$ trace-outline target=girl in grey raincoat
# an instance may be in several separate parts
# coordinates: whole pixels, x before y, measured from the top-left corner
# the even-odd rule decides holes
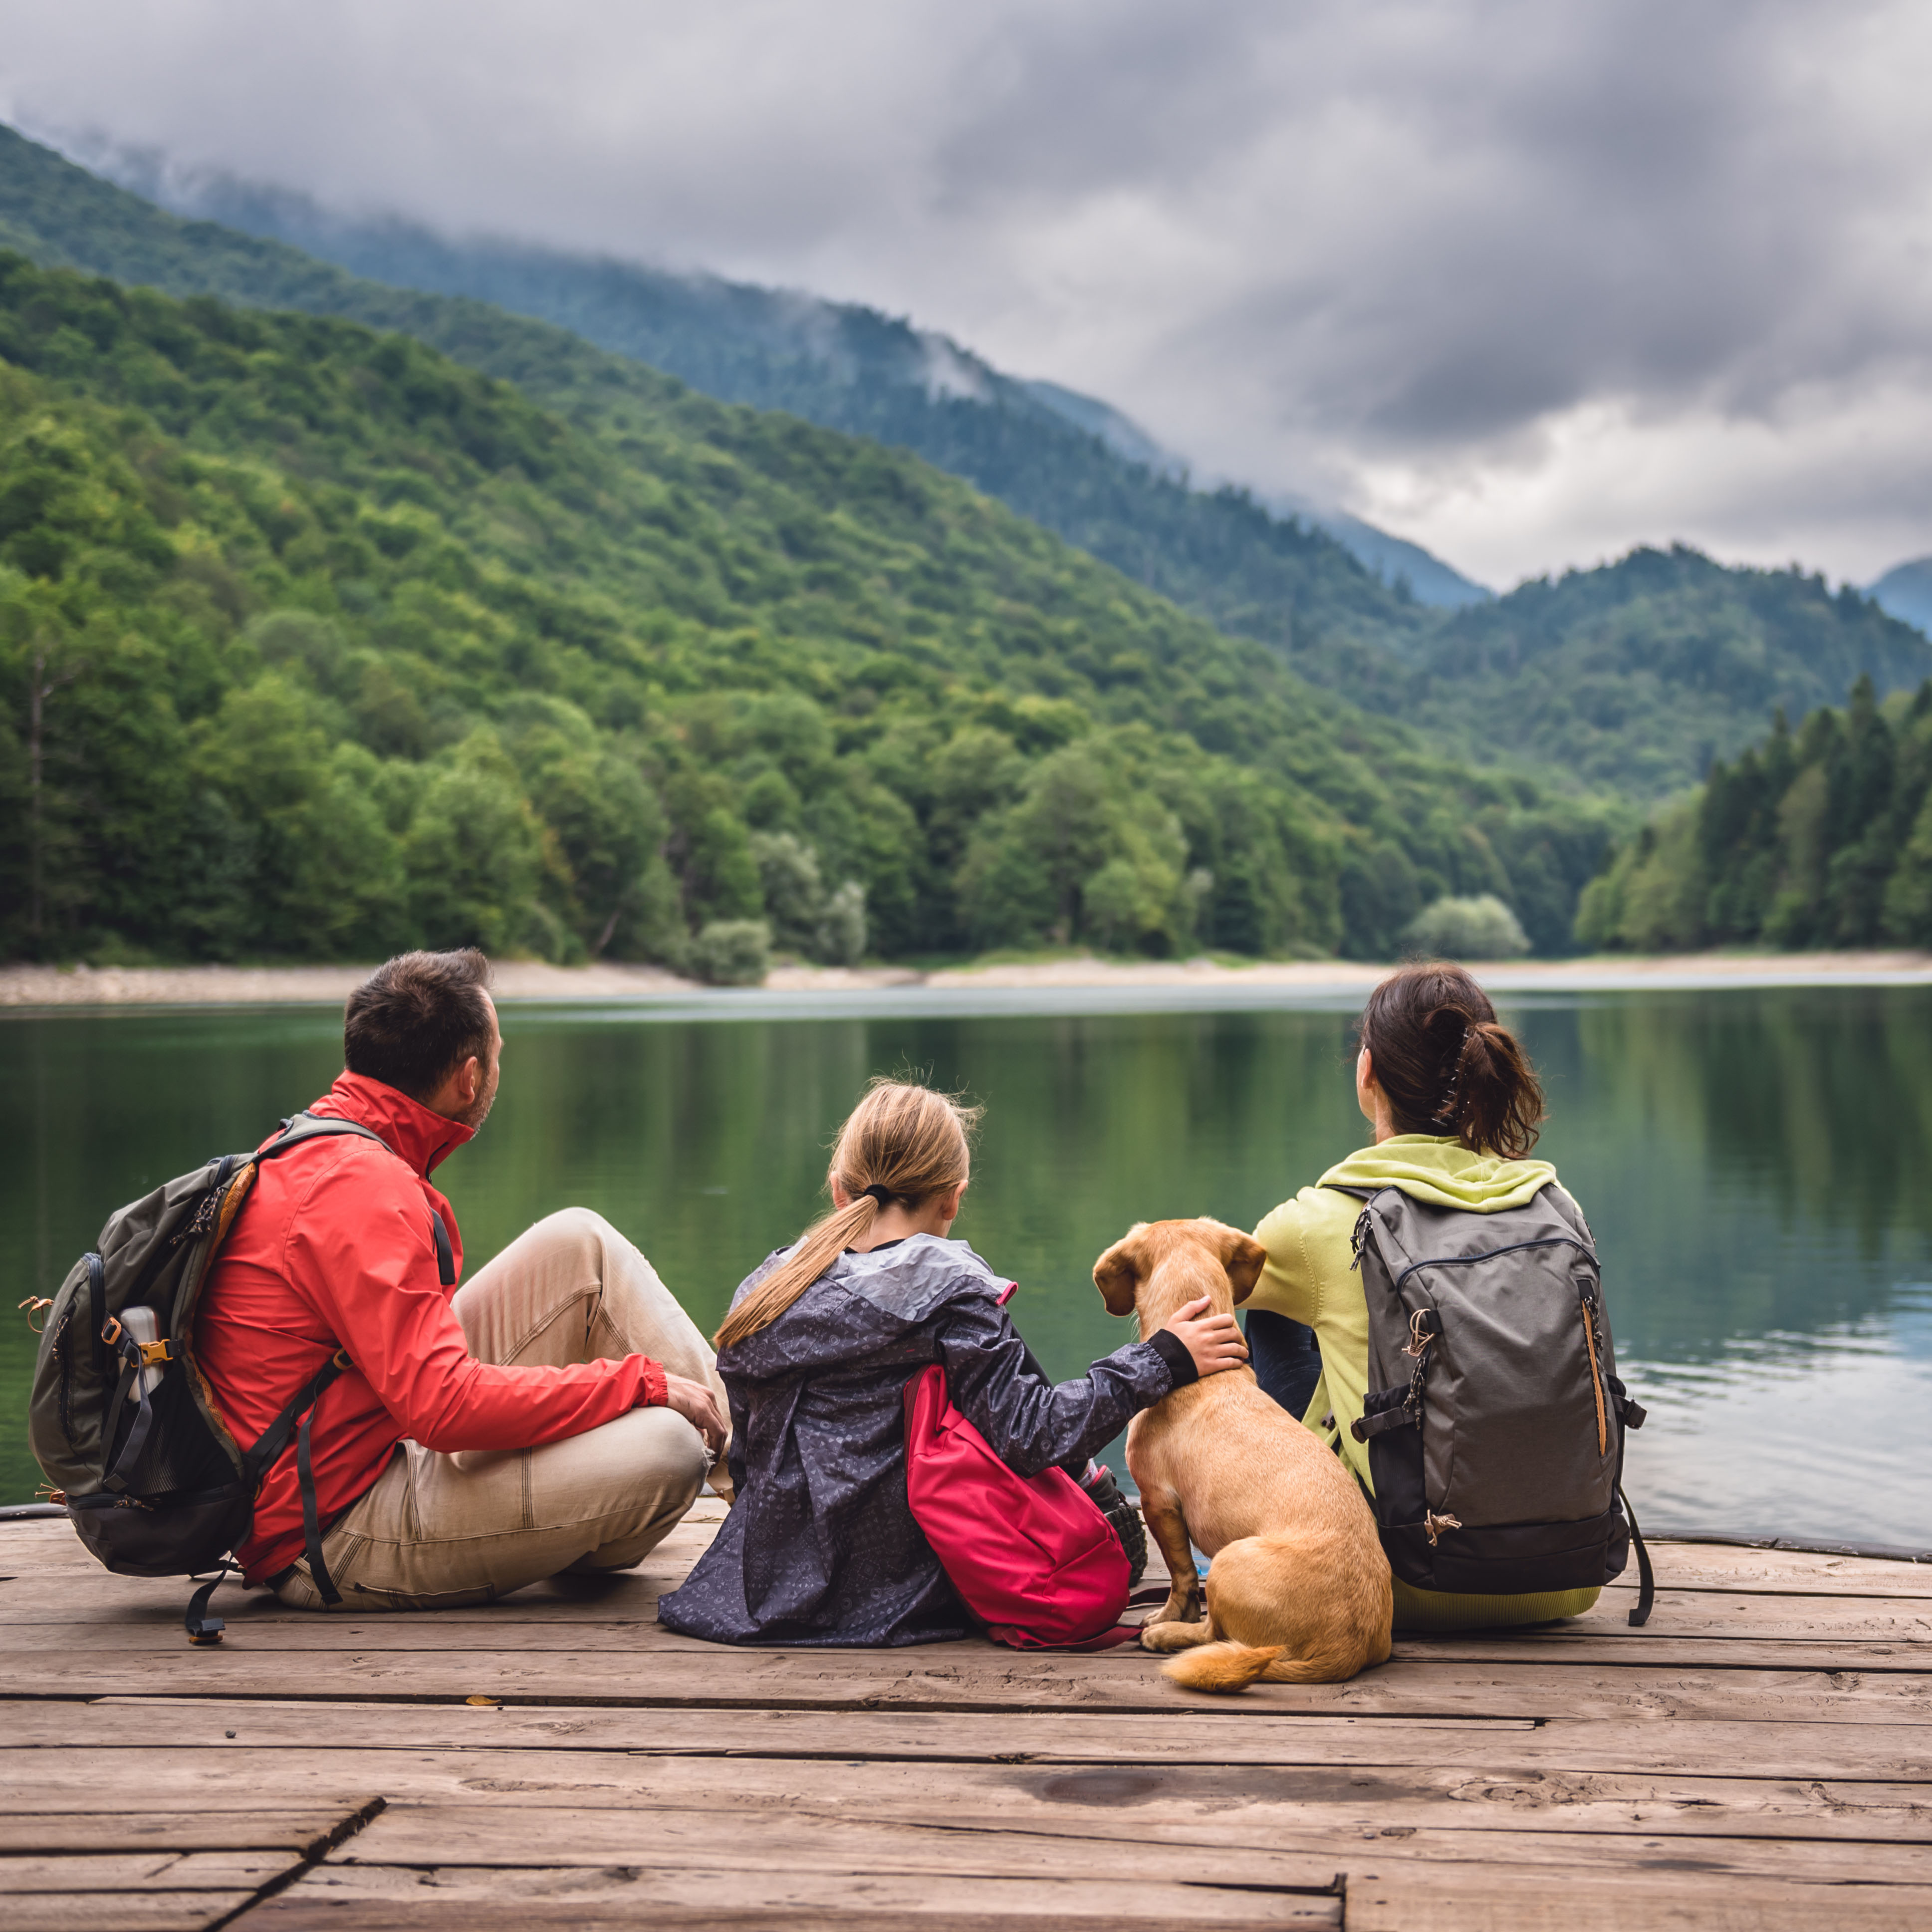
[[[950,1398],[1009,1467],[1028,1477],[1058,1465],[1082,1479],[1119,1528],[1131,1514],[1102,1472],[1096,1488],[1088,1460],[1136,1413],[1199,1375],[1238,1365],[1246,1352],[1232,1315],[1214,1316],[1204,1298],[1155,1334],[1096,1361],[1087,1376],[1055,1385],[1046,1381],[1005,1311],[1012,1288],[964,1243],[947,1239],[969,1178],[968,1132],[978,1113],[921,1086],[878,1081],[842,1130],[828,1175],[834,1210],[747,1277],[717,1336],[718,1367],[730,1395],[734,1504],[720,1532],[682,1587],[660,1600],[660,1621],[674,1630],[718,1642],[786,1646],[898,1646],[963,1637],[974,1626],[910,1513],[907,1493],[903,1394],[907,1382],[929,1363],[944,1366]]]

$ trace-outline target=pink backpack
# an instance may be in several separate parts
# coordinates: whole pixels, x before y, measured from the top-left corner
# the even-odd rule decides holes
[[[1118,1534],[1076,1481],[1056,1467],[1028,1479],[1003,1463],[974,1426],[950,1402],[944,1368],[934,1364],[905,1385],[908,1495],[913,1514],[965,1606],[995,1640],[1015,1648],[1058,1648],[1122,1640],[1138,1633],[1114,1630],[1129,1599],[1131,1570]]]

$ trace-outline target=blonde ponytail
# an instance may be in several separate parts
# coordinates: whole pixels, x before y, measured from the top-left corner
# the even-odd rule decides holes
[[[841,1253],[868,1234],[887,1201],[916,1210],[934,1196],[964,1185],[970,1174],[969,1137],[982,1112],[932,1090],[878,1078],[841,1130],[827,1177],[848,1195],[848,1203],[808,1227],[776,1268],[734,1305],[713,1339],[720,1351],[770,1326],[824,1274]]]

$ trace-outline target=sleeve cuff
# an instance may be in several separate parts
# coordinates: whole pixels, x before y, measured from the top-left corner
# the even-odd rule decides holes
[[[642,1388],[636,1406],[647,1407],[666,1406],[668,1397],[666,1371],[662,1364],[647,1358],[640,1358],[643,1373]]]
[[[1148,1338],[1147,1345],[1154,1349],[1168,1364],[1171,1372],[1170,1391],[1198,1380],[1198,1372],[1193,1358],[1184,1343],[1170,1330],[1162,1328]]]

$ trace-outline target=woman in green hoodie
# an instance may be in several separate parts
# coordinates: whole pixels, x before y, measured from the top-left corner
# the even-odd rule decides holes
[[[1394,1187],[1429,1205],[1487,1214],[1523,1204],[1557,1177],[1550,1162],[1526,1159],[1544,1115],[1542,1093],[1528,1059],[1474,979],[1459,965],[1433,963],[1404,968],[1375,988],[1361,1016],[1355,1074],[1358,1105],[1374,1130],[1374,1144],[1350,1155],[1268,1214],[1254,1232],[1269,1258],[1250,1299],[1250,1346],[1263,1387],[1291,1408],[1300,1404],[1306,1378],[1270,1375],[1270,1358],[1292,1365],[1288,1333],[1269,1317],[1306,1325],[1319,1348],[1320,1378],[1299,1412],[1372,1492],[1367,1448],[1350,1431],[1363,1409],[1368,1381],[1370,1325],[1361,1276],[1352,1268],[1352,1237],[1362,1201],[1342,1189]],[[1596,1588],[1520,1595],[1459,1595],[1419,1590],[1395,1579],[1395,1624],[1399,1629],[1454,1629],[1540,1622],[1583,1613],[1597,1600]]]

